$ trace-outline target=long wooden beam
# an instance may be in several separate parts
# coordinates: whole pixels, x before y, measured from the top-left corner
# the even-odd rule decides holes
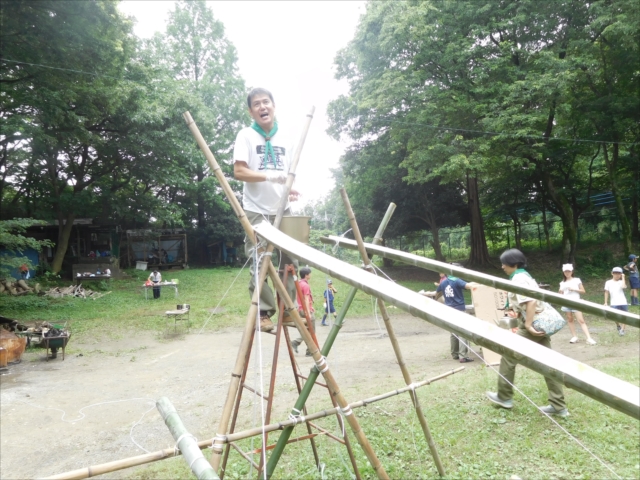
[[[380,255],[384,258],[398,261],[432,271],[445,273],[461,277],[468,281],[474,281],[481,284],[508,291],[525,295],[534,298],[574,309],[638,328],[640,328],[640,316],[629,312],[625,312],[588,301],[571,299],[561,294],[541,289],[533,289],[516,285],[508,280],[461,267],[381,246],[365,243],[366,251],[370,254]],[[319,239],[324,243],[333,245],[337,244],[341,247],[353,250],[359,249],[356,241],[335,236],[330,236]]]
[[[640,419],[640,389],[636,386],[599,371],[589,366],[486,322],[480,322],[468,315],[445,306],[381,277],[372,275],[356,267],[341,261],[303,244],[282,233],[265,221],[254,227],[257,234],[292,256],[302,260],[321,271],[350,285],[357,287],[439,327],[471,340],[480,345],[500,354],[515,357],[519,363],[543,375],[555,379],[563,384],[636,419]]]

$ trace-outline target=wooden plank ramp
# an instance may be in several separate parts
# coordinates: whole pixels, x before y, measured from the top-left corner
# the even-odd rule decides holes
[[[510,332],[433,301],[409,289],[334,258],[299,242],[279,231],[266,221],[254,227],[257,234],[288,254],[305,262],[330,276],[362,290],[435,325],[466,338],[501,355],[509,355],[516,358],[520,364],[537,372],[561,382],[565,385],[636,419],[640,419],[640,391],[638,387],[549,349],[515,335]]]

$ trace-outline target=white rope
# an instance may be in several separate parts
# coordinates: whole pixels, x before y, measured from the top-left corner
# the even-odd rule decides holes
[[[520,389],[514,384],[510,382],[481,356],[474,350],[460,337],[454,334],[453,334],[458,340],[460,342],[467,347],[467,349],[484,362],[486,366],[490,368],[508,383],[538,410],[542,413],[567,435],[570,439],[574,441],[588,453],[604,467],[614,475],[618,479],[622,479],[617,473],[573,435],[550,415],[541,410],[541,408],[536,405],[534,401],[530,398]]]
[[[261,439],[262,447],[261,452],[262,458],[262,462],[265,467],[263,470],[263,476],[264,480],[267,480],[267,471],[266,466],[267,462],[266,455],[266,435],[265,426],[264,395],[263,361],[262,352],[262,345],[260,331],[260,309],[258,305],[256,316],[256,335],[258,339],[258,358],[256,359],[259,363],[258,368],[256,372],[259,377],[260,383],[260,406],[262,435]],[[270,255],[265,255],[265,251],[259,258],[257,258],[257,248],[254,252],[255,264],[254,262],[255,287],[258,293],[258,304],[260,301],[260,291],[261,285],[259,285],[259,266],[264,256],[267,256],[267,261],[271,261]]]
[[[231,284],[225,292],[220,300],[207,319],[198,333],[199,336],[202,332],[217,310],[222,302],[226,297],[232,287],[251,259],[251,257],[249,257],[239,272],[234,279]]]

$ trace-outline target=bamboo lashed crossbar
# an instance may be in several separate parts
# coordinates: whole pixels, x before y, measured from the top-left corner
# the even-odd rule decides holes
[[[153,452],[102,464],[86,467],[44,478],[43,480],[78,480],[92,477],[136,466],[147,464],[181,455],[181,451],[172,447]],[[224,444],[234,442],[260,435],[264,432],[272,432],[295,426],[305,421],[314,420],[335,415],[340,412],[340,407],[317,411],[305,416],[304,419],[293,417],[283,421],[226,435],[219,439]],[[448,377],[464,370],[464,366],[452,370],[426,380],[420,381],[408,386],[391,391],[349,404],[350,408],[357,409],[407,392],[411,392],[417,389]],[[211,448],[214,438],[195,442],[200,450]]]
[[[572,299],[561,294],[541,289],[534,289],[514,284],[508,280],[457,266],[374,244],[364,243],[367,254],[374,254],[389,259],[412,265],[424,269],[456,276],[485,285],[504,290],[529,296],[529,297],[589,313],[611,320],[638,328],[640,327],[640,316],[632,313],[626,312],[585,300]],[[356,241],[336,236],[320,237],[321,242],[353,250],[358,250],[358,245]]]
[[[599,371],[589,366],[495,326],[485,322],[480,322],[465,313],[456,311],[393,282],[370,274],[305,245],[285,235],[265,222],[253,227],[259,235],[290,255],[306,262],[319,270],[352,286],[356,286],[365,292],[379,298],[413,315],[498,353],[516,358],[519,363],[543,375],[554,379],[596,400],[620,411],[636,419],[640,419],[640,389],[636,386]]]

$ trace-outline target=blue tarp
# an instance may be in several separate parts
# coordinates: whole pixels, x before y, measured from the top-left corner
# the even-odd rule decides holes
[[[25,257],[29,259],[34,267],[37,267],[39,264],[39,255],[37,251],[30,248],[25,250],[21,253],[8,250],[4,248],[0,248],[0,256],[16,257],[19,258]],[[16,279],[21,279],[22,277],[20,272],[17,268],[10,272],[11,276]],[[33,269],[29,269],[29,278],[34,278],[36,275],[36,271]]]

